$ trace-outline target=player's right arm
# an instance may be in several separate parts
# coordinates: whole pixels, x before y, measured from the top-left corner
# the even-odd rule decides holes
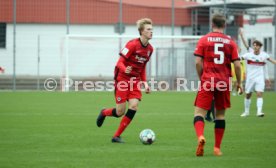
[[[239,34],[243,43],[243,44],[246,48],[249,52],[249,46],[246,41],[244,37],[242,29],[240,27],[239,32]]]
[[[130,66],[126,66],[126,63],[128,59],[133,53],[135,50],[135,45],[131,42],[133,41],[129,41],[123,49],[122,49],[120,53],[120,57],[118,61],[116,66],[121,70],[119,71],[122,71],[126,73],[126,74],[130,74],[132,70],[132,67]]]
[[[126,66],[126,59],[125,58],[121,56],[118,61],[116,65],[117,68],[119,68],[119,70],[126,73],[127,74],[129,74],[131,72],[132,68],[131,66]]]
[[[203,58],[201,57],[196,57],[196,61],[195,59],[196,64],[196,68],[199,79],[200,79],[203,72]]]
[[[203,72],[203,60],[205,52],[204,51],[204,38],[201,38],[198,42],[196,48],[194,52],[194,56],[196,56],[195,62],[196,66],[196,69],[199,79],[201,79],[201,76]]]

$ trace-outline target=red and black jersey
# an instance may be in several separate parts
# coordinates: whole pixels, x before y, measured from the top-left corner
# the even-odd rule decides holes
[[[194,56],[198,56],[203,58],[203,72],[201,77],[201,81],[211,81],[212,76],[214,78],[214,82],[222,81],[226,81],[228,84],[229,78],[230,76],[231,78],[231,62],[236,61],[234,60],[239,60],[238,53],[238,51],[236,43],[228,36],[222,33],[215,32],[211,32],[200,39],[194,52]]]
[[[148,43],[147,46],[144,46],[141,41],[140,38],[135,38],[137,39],[130,40],[122,50],[121,49],[120,55],[121,57],[118,62],[115,68],[114,76],[115,80],[120,79],[128,80],[132,77],[136,77],[139,80],[145,80],[145,77],[143,73],[145,73],[146,64],[149,60],[151,56],[153,51],[153,47]],[[130,74],[125,74],[125,69],[127,66],[131,66],[132,70]],[[120,63],[123,66],[119,66]]]

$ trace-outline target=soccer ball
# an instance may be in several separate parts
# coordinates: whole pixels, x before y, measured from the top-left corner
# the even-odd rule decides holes
[[[145,129],[141,131],[139,136],[140,140],[143,144],[148,145],[152,144],[154,142],[156,137],[154,132],[150,129]]]

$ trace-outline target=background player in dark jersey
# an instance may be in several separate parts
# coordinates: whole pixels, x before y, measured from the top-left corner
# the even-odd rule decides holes
[[[117,117],[123,116],[120,124],[111,141],[115,143],[124,143],[120,136],[132,120],[133,119],[138,108],[138,104],[142,96],[140,88],[140,85],[143,84],[147,94],[151,91],[146,81],[146,65],[150,58],[153,52],[153,48],[149,42],[152,37],[153,32],[151,19],[145,18],[137,21],[138,30],[140,34],[140,38],[134,39],[129,41],[124,48],[120,51],[120,57],[116,65],[114,73],[115,86],[115,90],[116,108],[108,108],[101,110],[101,111],[97,119],[97,126],[101,127],[104,121],[106,116]],[[128,109],[125,115],[126,107],[126,101],[128,101]]]
[[[201,38],[198,43],[194,53],[196,57],[196,69],[201,82],[199,90],[195,101],[194,122],[194,126],[195,130],[198,140],[198,144],[196,152],[196,156],[203,156],[204,150],[204,146],[206,141],[204,135],[204,118],[208,109],[210,109],[213,98],[215,102],[216,113],[215,120],[215,138],[214,155],[218,156],[222,155],[220,148],[221,142],[224,134],[225,126],[225,109],[230,107],[230,82],[229,78],[231,77],[231,62],[234,62],[234,65],[237,78],[237,90],[243,91],[241,83],[240,64],[238,56],[238,50],[235,42],[223,33],[225,26],[225,16],[217,14],[212,17],[212,28],[213,32],[209,33]]]
[[[208,110],[206,115],[205,118],[206,121],[213,122],[215,119],[215,109],[216,111],[215,106],[215,102],[213,99],[211,106],[212,107]],[[212,118],[211,116],[212,113]]]

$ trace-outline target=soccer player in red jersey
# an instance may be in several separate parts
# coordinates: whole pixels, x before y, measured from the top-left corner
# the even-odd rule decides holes
[[[231,87],[230,89],[231,79],[231,62],[235,63],[234,64],[237,80],[237,89],[241,94],[243,91],[241,80],[240,63],[238,55],[238,51],[237,46],[233,40],[223,33],[225,26],[225,22],[226,20],[224,16],[219,14],[215,14],[212,18],[212,32],[211,32],[204,36],[199,40],[194,53],[196,57],[196,69],[201,82],[195,101],[194,122],[194,126],[195,130],[198,140],[198,144],[196,152],[196,156],[203,156],[204,150],[204,146],[206,142],[204,135],[204,118],[206,114],[207,110],[209,110],[211,106],[214,97],[216,111],[215,118],[215,129],[214,127],[215,136],[214,155],[218,156],[222,155],[220,148],[221,142],[224,134],[225,126],[225,110],[230,107],[230,95]]]
[[[119,117],[123,116],[120,124],[111,141],[114,143],[123,143],[121,136],[123,132],[133,119],[138,108],[139,101],[140,101],[142,96],[140,87],[143,83],[146,93],[150,93],[150,89],[146,80],[146,65],[148,61],[149,61],[153,51],[153,48],[149,42],[152,37],[153,32],[152,23],[151,19],[145,18],[137,21],[137,25],[140,37],[129,41],[124,48],[120,51],[120,57],[116,65],[114,73],[115,86],[115,90],[116,108],[108,108],[101,110],[96,122],[98,127],[101,127],[104,121],[106,116],[115,117]],[[128,101],[128,109],[125,115],[126,107],[126,101]]]

